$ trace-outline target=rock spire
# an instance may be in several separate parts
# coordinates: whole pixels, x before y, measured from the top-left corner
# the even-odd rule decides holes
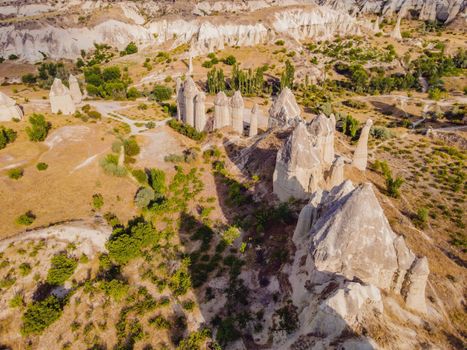
[[[206,124],[206,116],[205,103],[206,97],[204,92],[200,91],[196,96],[194,100],[195,104],[195,114],[194,119],[195,127],[198,132],[203,132],[205,128]]]
[[[60,79],[55,78],[51,87],[49,95],[52,113],[57,113],[61,112],[65,115],[69,115],[75,113],[76,109],[72,96],[69,89],[64,85]]]
[[[357,147],[354,153],[352,164],[353,166],[362,171],[366,171],[368,156],[368,142],[369,134],[371,127],[373,123],[371,119],[368,119],[365,124],[365,125],[362,129],[360,137],[358,141]]]
[[[237,90],[232,97],[230,101],[231,114],[232,120],[232,126],[235,132],[241,135],[243,135],[243,117],[244,103],[243,98],[240,92],[240,91]]]
[[[223,91],[217,92],[214,102],[214,129],[219,129],[226,126],[231,126],[231,122],[229,106],[229,101],[227,97]]]
[[[72,99],[75,104],[80,104],[82,101],[83,96],[77,79],[74,75],[70,74],[69,79],[69,87]]]
[[[249,137],[253,137],[257,135],[258,131],[258,116],[260,112],[259,109],[258,105],[255,103],[250,113],[250,120]]]
[[[290,89],[286,86],[281,92],[274,102],[269,110],[269,119],[268,124],[269,128],[278,126],[282,128],[296,125],[302,120],[301,116],[301,111],[297,103],[294,95]]]

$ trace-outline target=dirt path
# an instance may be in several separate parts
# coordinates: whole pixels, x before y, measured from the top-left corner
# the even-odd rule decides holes
[[[97,252],[105,251],[105,244],[111,233],[111,228],[101,222],[88,222],[79,220],[81,221],[72,222],[35,230],[23,232],[2,240],[0,240],[0,252],[4,251],[9,245],[21,241],[35,241],[43,239],[70,242],[70,243],[79,244],[79,249],[88,256],[91,256]]]

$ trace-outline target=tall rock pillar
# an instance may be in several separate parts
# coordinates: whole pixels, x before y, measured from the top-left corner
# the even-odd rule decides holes
[[[184,114],[184,101],[183,86],[182,81],[180,77],[179,76],[176,80],[176,94],[177,114],[177,120],[181,121],[185,121]]]
[[[220,90],[217,94],[214,101],[214,130],[219,129],[225,126],[230,126],[231,122],[230,123],[229,103],[228,99],[224,92]]]
[[[65,115],[69,115],[75,113],[76,108],[74,103],[69,89],[64,85],[60,79],[55,78],[51,87],[49,95],[50,102],[51,108],[52,113],[57,113],[61,112]]]
[[[358,142],[357,147],[354,153],[352,164],[353,166],[362,171],[366,171],[368,156],[368,142],[369,134],[371,127],[373,123],[371,119],[367,119],[366,123],[361,132],[361,134]]]
[[[194,121],[195,127],[198,132],[200,132],[204,131],[206,123],[205,98],[206,99],[204,92],[200,91],[196,96],[194,100],[195,104],[195,112]]]
[[[73,102],[76,104],[78,104],[82,102],[82,98],[83,96],[81,91],[79,85],[77,78],[74,75],[70,74],[69,79],[69,87]]]
[[[184,101],[184,114],[185,112],[184,121],[185,123],[193,127],[194,127],[194,98],[197,94],[197,89],[195,83],[191,77],[187,77],[186,81],[185,81],[183,89]]]
[[[250,122],[249,137],[253,137],[257,135],[258,131],[258,120],[259,108],[257,104],[255,103],[251,111],[250,116]]]
[[[235,132],[239,133],[241,136],[243,133],[243,116],[244,102],[242,97],[240,91],[237,90],[232,97],[230,102],[232,121],[232,126]]]

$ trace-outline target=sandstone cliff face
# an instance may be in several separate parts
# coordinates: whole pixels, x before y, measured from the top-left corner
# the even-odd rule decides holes
[[[204,17],[189,19],[173,18],[167,19],[155,18],[143,22],[134,4],[125,4],[123,14],[126,20],[109,19],[91,27],[54,26],[36,20],[33,25],[10,25],[0,28],[0,50],[5,57],[11,54],[18,54],[22,60],[37,61],[43,58],[41,52],[54,59],[66,58],[75,60],[80,54],[80,50],[89,50],[93,48],[94,43],[106,43],[119,49],[123,48],[131,41],[137,42],[140,46],[159,45],[173,40],[173,47],[191,42],[194,55],[221,49],[227,44],[233,46],[249,46],[273,41],[277,35],[290,36],[298,40],[309,38],[325,39],[337,34],[357,34],[369,28],[367,23],[341,12],[308,4],[298,9],[279,7],[271,13],[257,13],[255,17],[247,17],[240,22],[235,20]],[[89,7],[86,11],[91,11],[96,5]],[[147,5],[141,12],[148,12]],[[259,16],[262,22],[257,22]]]
[[[358,14],[372,13],[389,17],[399,14],[403,17],[410,15],[421,20],[428,20],[433,21],[437,20],[448,23],[459,17],[465,17],[465,13],[467,5],[464,0],[349,0],[345,1],[333,0],[318,0],[317,3],[333,8],[340,11],[345,11],[355,15]]]
[[[297,125],[298,123],[302,121],[300,108],[297,103],[294,95],[289,88],[285,87],[281,92],[274,101],[269,111],[268,127],[288,127]]]

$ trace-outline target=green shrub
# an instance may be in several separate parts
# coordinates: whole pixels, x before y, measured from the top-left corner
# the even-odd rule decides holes
[[[36,166],[37,170],[42,171],[46,170],[48,168],[48,164],[43,162],[39,162],[41,163],[37,163]]]
[[[21,329],[21,333],[26,336],[33,334],[40,334],[48,327],[57,320],[59,319],[62,313],[62,306],[60,300],[56,296],[52,295],[42,301],[35,302],[28,306],[28,307],[22,318],[23,323]]]
[[[189,337],[187,338],[182,340],[179,344],[176,349],[179,350],[196,350],[204,348],[203,345],[206,341],[211,335],[210,330],[205,328],[199,331],[190,333]],[[215,348],[213,347],[213,349],[217,349]]]
[[[77,266],[77,262],[75,259],[68,257],[65,253],[55,255],[52,259],[52,263],[51,267],[48,272],[46,280],[48,284],[55,285],[61,285],[73,274],[75,269]]]
[[[233,65],[237,62],[236,58],[232,55],[230,55],[228,56],[223,59],[223,63],[227,64],[228,65]]]
[[[189,311],[193,310],[196,304],[195,303],[193,300],[187,300],[182,303],[182,307],[186,310]]]
[[[367,105],[366,103],[362,101],[352,100],[346,100],[342,102],[344,105],[350,107],[350,108],[359,109],[364,109],[368,106]]]
[[[10,299],[9,303],[9,307],[12,308],[20,308],[24,306],[25,305],[23,296],[21,293],[17,293]]]
[[[120,55],[123,56],[133,54],[138,52],[138,48],[136,44],[134,42],[130,42],[125,48],[124,50],[120,52]]]
[[[16,223],[19,225],[23,225],[28,226],[32,224],[36,218],[36,216],[30,211],[29,211],[24,214],[21,215],[16,219]]]
[[[182,260],[179,268],[170,276],[169,281],[169,287],[175,296],[180,296],[186,294],[191,286],[191,280],[189,271],[190,261],[189,257]]]
[[[104,171],[106,173],[114,176],[121,177],[125,176],[127,172],[125,167],[121,166],[118,165],[118,156],[113,154],[107,154],[102,160],[101,158],[100,164]]]
[[[140,184],[144,185],[148,183],[148,179],[147,175],[145,171],[141,169],[136,169],[132,171],[133,178],[134,177]]]
[[[129,157],[133,157],[139,154],[140,152],[140,148],[135,138],[134,137],[130,137],[129,139],[124,140],[123,144],[124,148],[125,155]]]
[[[199,132],[193,127],[187,124],[185,124],[175,119],[170,119],[167,123],[170,127],[183,135],[184,135],[194,140],[198,141],[202,141],[206,138],[206,133],[204,132]]]
[[[135,197],[135,204],[140,208],[146,208],[149,204],[151,201],[155,199],[155,193],[153,189],[147,187],[143,187],[138,190],[138,191]]]
[[[15,141],[17,137],[17,132],[12,129],[8,128],[8,129],[2,126],[0,126],[0,149],[2,149],[6,147],[6,145]]]
[[[156,169],[152,168],[149,173],[149,183],[150,185],[154,191],[156,196],[160,197],[161,196],[166,192],[166,176],[164,171],[160,169]]]
[[[220,323],[217,330],[216,339],[219,344],[223,346],[240,338],[241,334],[240,333],[236,328],[234,319],[232,317],[228,317],[224,319],[220,321]]]
[[[393,134],[388,128],[384,127],[373,126],[370,130],[370,134],[373,138],[381,140],[386,140],[391,138],[395,136]]]
[[[150,94],[150,99],[160,102],[168,100],[172,97],[173,91],[170,87],[164,85],[156,84]]]
[[[154,317],[149,320],[149,324],[159,330],[162,329],[169,329],[170,327],[170,322],[162,316],[160,315]]]
[[[114,230],[106,245],[109,252],[109,256],[111,260],[120,265],[125,265],[131,260],[138,257],[143,253],[143,249],[146,248],[155,243],[159,240],[159,235],[153,227],[151,223],[139,220],[129,223],[128,228],[116,227]]]
[[[30,265],[30,264],[23,262],[23,263],[19,265],[19,269],[21,276],[26,276],[30,273],[32,269]]]
[[[22,168],[13,168],[8,170],[7,174],[10,179],[14,179],[17,180],[21,178],[24,174],[24,169]]]
[[[359,128],[359,124],[358,120],[349,115],[348,115],[343,118],[342,125],[342,132],[346,135],[351,137],[352,139],[356,137]]]
[[[114,300],[118,302],[119,301],[123,300],[124,297],[127,296],[129,289],[129,285],[120,280],[114,279],[110,281],[104,281],[100,282],[99,287],[105,294],[109,296]]]
[[[429,212],[427,208],[423,207],[417,210],[416,218],[416,222],[419,226],[423,228],[426,227],[427,221],[428,223]]]
[[[275,45],[279,46],[283,46],[285,43],[285,41],[283,40],[277,40],[275,43]]]
[[[223,232],[222,237],[222,238],[225,242],[228,245],[232,245],[236,239],[238,239],[240,236],[240,231],[237,227],[233,226],[230,226],[227,230]]]
[[[98,210],[101,209],[104,204],[104,200],[102,194],[98,193],[100,194],[93,194],[92,199],[93,197],[92,203],[93,207]]]
[[[34,114],[28,118],[31,125],[26,128],[26,131],[30,140],[34,142],[44,141],[52,125],[44,119],[46,118],[41,114]]]

